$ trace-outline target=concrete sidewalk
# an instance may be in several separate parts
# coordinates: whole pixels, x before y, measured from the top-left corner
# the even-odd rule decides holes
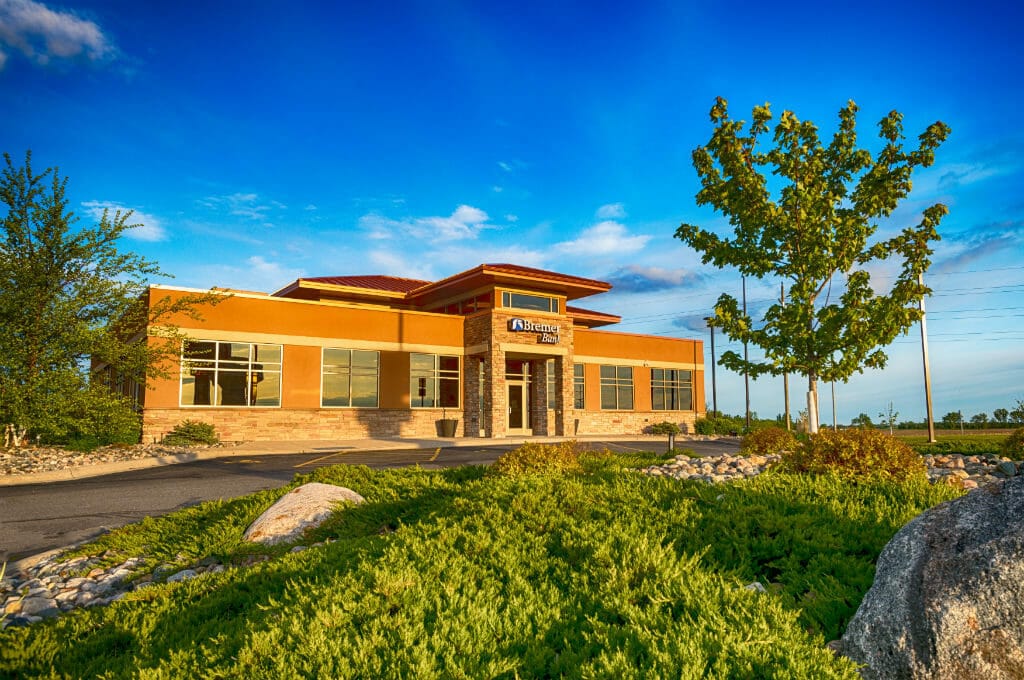
[[[342,452],[377,451],[499,446],[526,443],[552,443],[573,440],[583,442],[650,441],[654,445],[668,441],[665,436],[646,435],[613,436],[541,437],[476,438],[472,437],[440,438],[376,438],[337,440],[256,441],[237,443],[175,455],[149,457],[91,465],[78,466],[60,470],[26,474],[0,476],[0,487],[74,480],[177,464],[220,458],[281,454],[328,454]],[[709,437],[679,435],[676,442]]]

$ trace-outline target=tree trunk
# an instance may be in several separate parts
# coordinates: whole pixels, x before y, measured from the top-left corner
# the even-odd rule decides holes
[[[811,375],[808,378],[807,407],[808,419],[808,431],[811,435],[817,433],[819,428],[818,405],[816,381],[815,376]]]

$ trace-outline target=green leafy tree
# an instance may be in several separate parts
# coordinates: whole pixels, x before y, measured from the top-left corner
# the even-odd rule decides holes
[[[1000,425],[1004,425],[1008,422],[1009,414],[1009,410],[1004,408],[998,408],[993,411],[993,419],[996,423]]]
[[[988,415],[985,413],[980,413],[973,415],[970,419],[971,424],[977,429],[984,429],[988,422]]]
[[[24,166],[16,167],[7,153],[0,183],[0,201],[7,209],[0,236],[0,419],[6,445],[20,445],[27,434],[60,440],[72,436],[102,436],[105,430],[138,428],[129,401],[106,386],[101,378],[142,383],[146,374],[165,375],[169,359],[178,352],[177,329],[165,323],[167,316],[182,311],[191,312],[196,304],[216,301],[206,295],[194,295],[172,302],[170,298],[146,302],[146,279],[163,274],[156,265],[135,254],[119,251],[118,240],[127,231],[139,225],[128,224],[130,213],[105,214],[96,226],[78,228],[65,195],[67,181],[54,167],[35,175],[28,152]],[[149,340],[151,324],[162,324],[163,342]]]
[[[857,427],[863,427],[870,428],[874,426],[871,418],[865,413],[861,413],[851,420],[851,425]]]
[[[1009,413],[1010,421],[1015,424],[1019,424],[1024,423],[1024,401],[1018,399],[1014,408]]]
[[[960,427],[962,417],[960,412],[948,412],[942,417],[941,421],[944,427],[948,429],[956,429]]]
[[[904,151],[902,115],[894,110],[878,123],[882,146],[876,155],[857,147],[856,106],[851,100],[839,113],[839,127],[826,147],[819,138],[816,125],[784,110],[772,133],[772,148],[761,148],[772,117],[769,105],[754,107],[751,127],[729,117],[726,100],[719,98],[709,113],[714,130],[709,142],[693,151],[693,162],[703,186],[696,196],[698,205],[710,205],[729,218],[734,237],[728,239],[695,225],[681,224],[675,236],[702,254],[703,263],[736,267],[743,276],[780,278],[788,282],[788,301],[768,308],[759,327],[740,308],[735,298],[725,293],[716,301],[714,323],[735,341],[748,342],[762,349],[765,359],[746,361],[734,351],[724,352],[719,364],[751,375],[799,373],[808,378],[809,428],[817,431],[817,381],[843,381],[866,368],[883,368],[888,358],[882,350],[921,317],[917,302],[930,291],[919,279],[930,263],[930,242],[939,239],[936,227],[948,209],[940,203],[924,209],[920,222],[889,238],[873,240],[879,220],[887,218],[910,191],[912,170],[933,164],[935,149],[948,137],[949,127],[937,121],[920,134],[917,150]],[[902,260],[900,273],[887,292],[877,294],[869,272],[878,262],[894,258]]]

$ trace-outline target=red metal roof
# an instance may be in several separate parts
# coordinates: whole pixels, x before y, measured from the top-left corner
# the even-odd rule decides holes
[[[494,264],[485,264],[481,266],[488,270],[496,270],[515,275],[530,276],[552,280],[584,284],[607,288],[612,287],[607,283],[602,281],[545,270],[518,265],[505,263],[498,263]]]
[[[575,315],[588,317],[605,319],[611,322],[617,322],[621,321],[621,317],[613,314],[595,311],[568,305],[566,305],[566,313],[571,316]]]
[[[303,281],[315,282],[333,285],[352,287],[357,288],[405,293],[429,284],[429,281],[418,280],[384,275],[360,275],[358,276],[335,276],[302,278]]]

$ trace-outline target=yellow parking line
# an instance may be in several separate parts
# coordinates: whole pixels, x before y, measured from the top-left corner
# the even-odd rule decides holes
[[[441,448],[437,448],[431,458],[429,458],[428,462],[435,462],[438,457],[441,451]]]
[[[340,456],[349,454],[354,452],[349,451],[347,452],[339,451],[318,458],[295,465],[294,468],[298,468],[311,465],[328,459],[336,456]]]

